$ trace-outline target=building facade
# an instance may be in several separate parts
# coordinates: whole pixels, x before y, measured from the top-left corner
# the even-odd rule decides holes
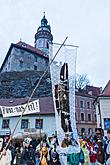
[[[46,18],[45,17],[45,13],[41,21],[41,25],[38,27],[37,32],[35,35],[35,48],[37,48],[41,50],[47,54],[49,54],[49,44],[51,44],[53,40],[53,35],[51,33],[51,28],[49,24],[48,26],[48,22]]]
[[[76,119],[77,129],[79,133],[79,134],[83,135],[81,134],[86,134],[86,135],[91,133],[94,132],[95,132],[95,128],[97,127],[97,124],[96,111],[94,103],[95,100],[100,91],[101,90],[97,87],[90,86],[86,86],[86,88],[82,90],[78,91],[77,89],[76,94]]]
[[[38,27],[37,32],[35,35],[35,47],[32,46],[26,43],[21,41],[16,44],[11,44],[11,45],[4,60],[0,70],[2,73],[5,72],[21,71],[30,70],[44,71],[47,67],[49,62],[49,43],[52,43],[53,37],[53,36],[51,33],[51,28],[49,24],[48,26],[48,22],[44,15],[41,21],[41,25]]]
[[[21,41],[16,44],[11,44],[11,45],[2,64],[0,71],[1,71],[0,76],[0,107],[4,108],[5,106],[5,110],[9,109],[12,110],[13,108],[11,107],[22,105],[27,103],[29,98],[44,72],[47,68],[49,61],[49,43],[51,43],[53,39],[53,37],[51,33],[51,28],[49,24],[48,26],[48,22],[44,15],[41,21],[41,24],[38,29],[36,34],[35,35],[35,47],[32,46],[26,43]],[[40,108],[40,112],[38,114],[37,112],[32,114],[24,115],[18,125],[16,130],[15,130],[14,134],[22,133],[23,134],[30,133],[30,134],[34,132],[36,135],[40,133],[53,134],[55,131],[55,117],[52,98],[52,92],[50,74],[48,70],[47,72],[40,83],[38,87],[34,92],[32,96],[32,99],[39,99]],[[8,116],[5,119],[3,116],[0,108],[0,134],[1,136],[6,135],[10,135],[8,134],[12,133],[19,118],[19,116],[13,115],[12,117]],[[49,125],[48,123],[49,120]]]
[[[18,125],[16,130],[15,131],[13,136],[15,137],[19,134],[22,134],[24,137],[27,133],[32,134],[33,134],[35,138],[39,137],[40,132],[41,133],[49,135],[52,135],[55,131],[55,120],[54,111],[53,102],[51,97],[43,97],[38,99],[40,107],[39,108],[40,112],[32,113],[34,114],[23,115],[23,116],[20,121]],[[0,111],[0,136],[3,136],[12,134],[15,127],[18,121],[20,116],[13,115],[12,117],[10,116],[8,116],[10,112],[9,113],[11,107],[15,108],[14,107],[19,105],[19,106],[27,103],[29,99],[25,98],[13,99],[15,98],[11,99],[0,99],[0,109],[3,109],[9,112],[7,114],[7,117],[3,117]],[[32,101],[37,99],[33,98],[35,99],[31,99]]]
[[[96,106],[97,120],[97,126],[98,128],[102,128],[104,131],[105,136],[107,134],[107,130],[110,129],[110,80],[109,80],[103,91],[101,95],[98,96],[96,102],[95,101]]]
[[[0,106],[6,106],[8,107],[17,105],[27,103],[27,102],[39,80],[46,69],[48,65],[49,61],[49,55],[48,57],[49,49],[49,44],[53,42],[53,37],[51,33],[51,28],[47,20],[44,15],[41,21],[41,25],[39,26],[35,35],[35,45],[34,47],[26,43],[21,41],[16,44],[11,44],[11,45],[7,54],[1,67],[0,80]],[[28,130],[33,130],[37,133],[40,131],[44,132],[48,134],[51,134],[55,132],[55,117],[52,98],[52,93],[51,80],[49,72],[44,77],[40,83],[38,88],[34,92],[32,99],[37,99],[41,100],[40,103],[40,113],[36,113],[29,115],[23,115],[22,119],[19,124],[15,134],[20,133],[24,133]],[[76,91],[76,121],[78,132],[81,134],[87,134],[95,131],[96,125],[96,113],[94,105],[94,101],[99,94],[99,88],[90,86],[86,86],[86,89]],[[1,135],[5,134],[4,135],[12,133],[19,117],[17,116],[3,118],[1,113],[0,120],[0,129]]]

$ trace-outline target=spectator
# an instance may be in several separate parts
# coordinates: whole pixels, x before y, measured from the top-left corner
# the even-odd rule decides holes
[[[106,141],[104,147],[105,159],[107,162],[108,158],[110,158],[110,153],[108,152],[107,151],[107,147],[110,141],[110,130],[107,130],[107,136]],[[109,149],[109,148],[108,147],[108,149]]]
[[[21,164],[24,165],[35,165],[36,163],[35,157],[35,153],[34,150],[30,144],[31,140],[30,138],[26,138],[25,140],[24,138],[24,146],[21,156]]]

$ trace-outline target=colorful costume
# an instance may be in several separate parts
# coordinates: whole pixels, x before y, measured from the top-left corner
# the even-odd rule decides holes
[[[40,165],[48,165],[48,158],[47,160],[48,155],[48,151],[47,147],[42,147],[41,152],[41,158]]]
[[[82,150],[84,154],[84,164],[82,165],[88,165],[90,160],[89,157],[89,152],[86,145],[86,141],[82,141],[81,146]]]
[[[97,147],[95,143],[90,143],[89,141],[88,146],[89,151],[90,161],[91,165],[93,164],[94,165],[98,163],[96,163],[97,161]]]

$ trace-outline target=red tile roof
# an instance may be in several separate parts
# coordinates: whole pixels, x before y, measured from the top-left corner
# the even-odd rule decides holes
[[[31,51],[45,57],[47,57],[49,56],[42,51],[24,42],[20,41],[19,42],[14,45],[16,45]]]
[[[102,95],[105,96],[110,96],[110,80],[109,80],[103,91]]]
[[[91,86],[87,85],[86,88],[87,93],[94,96],[98,96],[100,93],[100,88],[98,87]]]
[[[54,106],[52,97],[41,97],[43,98],[39,98],[40,110],[40,114],[46,114],[44,115],[49,114],[54,114],[55,113],[54,110]],[[16,98],[18,99],[13,98],[11,99],[0,99],[0,106],[14,106],[26,104],[28,102],[28,98]],[[36,100],[36,98],[32,98],[31,101]],[[1,115],[1,110],[0,113]]]
[[[24,42],[20,41],[16,44],[14,44],[12,43],[10,47],[4,60],[1,66],[0,71],[1,72],[8,58],[13,47],[17,47],[18,48],[23,49],[32,53],[36,54],[49,60],[49,58],[47,54],[46,54],[42,51]]]

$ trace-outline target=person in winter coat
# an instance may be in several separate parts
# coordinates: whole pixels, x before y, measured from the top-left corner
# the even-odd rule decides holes
[[[97,165],[103,165],[104,163],[104,153],[103,142],[100,140],[98,140],[97,144],[98,144],[97,157]]]
[[[13,162],[13,164],[11,165],[16,165],[20,164],[21,156],[20,148],[18,146],[15,150],[15,156]]]
[[[52,155],[52,159],[49,164],[50,165],[61,165],[60,161],[59,160],[59,155],[55,150]]]
[[[89,152],[90,162],[89,164],[92,165],[97,165],[97,146],[95,142],[91,143],[92,142],[88,141],[88,144],[87,144]]]
[[[110,140],[110,130],[107,130],[107,138],[105,143],[104,146],[105,160],[106,162],[109,158],[110,160],[110,158],[109,145],[108,147]]]
[[[108,158],[106,162],[107,165],[110,165],[110,140],[107,146],[106,151],[106,152],[108,156]]]
[[[31,146],[30,144],[31,140],[30,138],[26,138],[24,141],[24,147],[21,155],[21,159],[20,163],[23,165],[35,165],[36,161],[35,158],[35,154],[34,150]]]

